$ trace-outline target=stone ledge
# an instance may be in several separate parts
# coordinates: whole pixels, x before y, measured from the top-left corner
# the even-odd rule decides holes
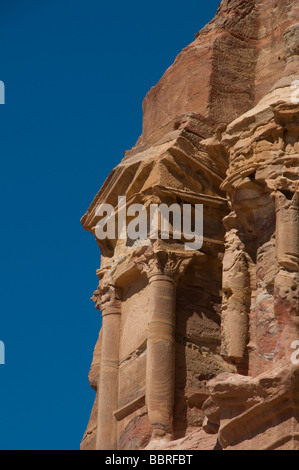
[[[136,411],[141,408],[145,405],[145,394],[143,394],[121,408],[120,408],[114,412],[114,416],[118,422],[119,421],[120,421],[135,411]]]

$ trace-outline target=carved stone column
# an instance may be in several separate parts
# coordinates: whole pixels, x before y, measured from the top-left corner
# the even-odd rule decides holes
[[[175,379],[175,332],[176,310],[176,284],[179,278],[192,260],[192,256],[182,257],[178,254],[163,252],[151,253],[150,258],[145,259],[137,265],[147,274],[150,288],[149,299],[149,319],[147,349],[146,392],[146,403],[150,422],[153,430],[152,439],[166,438],[170,440],[173,436],[173,414]]]
[[[288,199],[286,195],[279,191],[274,194],[276,209],[276,252],[277,260],[280,266],[288,270],[295,271],[299,271],[299,190],[294,193],[290,191],[290,195]]]
[[[274,194],[276,209],[276,256],[279,267],[279,271],[275,279],[275,316],[277,320],[280,334],[280,338],[276,354],[280,358],[286,358],[288,361],[292,352],[291,347],[293,341],[298,340],[299,330],[299,298],[298,294],[299,278],[299,191],[287,191],[282,192],[278,190]]]
[[[250,308],[250,292],[249,256],[246,254],[244,245],[238,236],[237,229],[232,229],[226,235],[226,249],[223,262],[223,291],[222,314],[222,354],[232,360],[240,361],[245,358],[248,338],[249,325],[248,316]]]
[[[110,285],[106,285],[98,290],[94,297],[97,303],[97,308],[101,309],[102,317],[102,341],[101,362],[98,389],[98,416],[97,439],[97,450],[117,450],[117,422],[113,414],[118,409],[118,391],[119,369],[119,349],[121,310],[121,304],[118,289],[114,286]]]

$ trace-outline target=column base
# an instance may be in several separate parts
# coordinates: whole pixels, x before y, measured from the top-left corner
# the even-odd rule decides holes
[[[174,440],[174,438],[172,434],[164,434],[164,436],[157,436],[156,433],[153,433],[151,439],[149,443],[144,450],[155,450],[164,449],[169,443],[170,442]]]

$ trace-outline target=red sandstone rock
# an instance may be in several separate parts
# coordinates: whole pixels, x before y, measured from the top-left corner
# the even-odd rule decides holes
[[[286,28],[298,21],[299,5],[292,0],[226,0],[221,2],[216,17],[196,35],[195,41],[184,49],[156,86],[151,89],[144,100],[143,107],[144,112],[142,142],[146,142],[157,130],[179,115],[187,113],[199,113],[206,117],[212,117],[218,124],[228,123],[254,106],[276,82],[284,69],[284,45],[281,37]]]
[[[117,208],[118,196],[126,196],[128,204],[204,204],[204,242],[199,252],[185,252],[181,241],[174,239],[134,243],[130,240],[97,240],[102,252],[99,286],[93,297],[103,316],[103,327],[95,350],[89,378],[97,394],[87,431],[82,442],[82,449],[170,449],[174,450],[251,449],[298,449],[298,365],[294,364],[294,345],[299,338],[299,102],[294,101],[292,84],[299,79],[299,4],[291,0],[223,0],[216,16],[181,53],[156,86],[150,90],[144,101],[143,133],[136,145],[109,176],[82,220],[83,227],[94,234],[99,217],[95,211],[100,203],[108,203]]]

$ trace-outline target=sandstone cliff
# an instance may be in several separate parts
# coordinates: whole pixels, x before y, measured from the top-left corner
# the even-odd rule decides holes
[[[82,449],[299,449],[298,363],[290,358],[299,335],[299,100],[294,99],[294,85],[299,78],[299,4],[291,0],[223,0],[215,17],[180,54],[155,87],[150,90],[143,103],[143,132],[136,145],[110,174],[82,220],[84,228],[94,234],[98,220],[97,207],[104,202],[117,208],[119,196],[126,196],[127,206],[138,203],[147,208],[152,204],[204,204],[204,238],[201,250],[187,251],[173,233],[169,240],[133,244],[131,239],[97,240],[102,254],[99,285],[92,298],[101,311],[103,323],[90,372],[90,383],[97,393],[89,424],[82,442]]]

